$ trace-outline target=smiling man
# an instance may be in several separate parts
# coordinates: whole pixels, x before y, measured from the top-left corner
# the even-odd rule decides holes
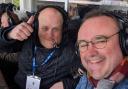
[[[127,45],[126,43],[125,47],[121,40],[123,35],[125,39],[124,41],[128,39],[127,34],[128,36],[128,33],[125,32],[126,28],[119,25],[124,25],[124,23],[120,22],[119,21],[112,13],[108,12],[98,11],[94,10],[86,15],[80,28],[78,33],[78,37],[77,41],[78,49],[81,59],[81,61],[89,76],[82,76],[76,88],[77,89],[95,89],[93,88],[100,89],[127,89],[128,87],[127,71],[128,69],[125,67],[123,66],[128,66],[128,64],[126,60],[127,52],[127,50],[124,51],[124,49],[126,49]],[[123,44],[123,48],[122,46]]]

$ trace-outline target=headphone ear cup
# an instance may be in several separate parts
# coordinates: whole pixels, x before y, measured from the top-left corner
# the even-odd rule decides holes
[[[126,25],[126,31],[125,29],[126,36],[125,40],[126,39],[125,41],[126,49],[125,48],[126,52],[126,53],[128,57],[128,29]]]
[[[126,56],[128,56],[128,28],[126,26],[124,32],[125,30],[124,34],[125,32],[124,39],[125,39],[124,44],[124,48]]]
[[[126,23],[122,23],[123,25],[123,29],[121,29],[121,31],[119,33],[119,37],[120,45],[122,52],[124,56],[128,56],[128,29],[124,24]]]

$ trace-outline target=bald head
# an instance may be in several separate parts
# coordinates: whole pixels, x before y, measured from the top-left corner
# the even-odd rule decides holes
[[[39,39],[42,45],[47,48],[53,48],[54,44],[57,43],[55,44],[60,44],[61,42],[62,37],[63,25],[63,17],[61,13],[56,9],[51,7],[48,7],[46,8],[41,11],[40,11],[38,19],[39,25],[39,29],[38,33]]]
[[[54,8],[52,8],[48,7],[50,8],[46,8],[39,13],[38,21],[40,22],[40,19],[43,18],[47,18],[48,16],[49,20],[49,21],[54,20],[55,21],[59,21],[62,25],[63,23],[63,19],[62,15],[59,11]]]

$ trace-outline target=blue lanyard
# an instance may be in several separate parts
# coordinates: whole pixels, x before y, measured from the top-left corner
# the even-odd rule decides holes
[[[37,66],[36,63],[36,53],[37,47],[35,46],[33,51],[32,64],[32,71],[33,77],[35,75],[35,71]]]
[[[32,60],[32,70],[33,76],[34,76],[36,69],[37,65],[36,64],[36,53],[37,47],[35,46],[34,50],[34,54]],[[44,61],[44,62],[41,63],[41,65],[43,65],[47,63],[47,62],[53,58],[50,57],[52,57],[56,50],[56,48],[53,48],[55,49],[51,52],[49,54]]]
[[[55,49],[51,52],[50,53],[46,58],[44,62],[43,61],[41,65],[43,65],[47,63],[47,62],[53,58],[51,58],[55,52]]]

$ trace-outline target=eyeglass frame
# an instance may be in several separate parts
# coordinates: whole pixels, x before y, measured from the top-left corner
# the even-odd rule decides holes
[[[98,49],[102,49],[106,47],[108,40],[114,36],[120,33],[122,31],[119,31],[109,36],[100,35],[96,35],[95,37],[91,39],[91,41],[80,40],[76,42],[77,51],[78,50],[82,52],[89,50],[88,49],[88,47],[90,42],[92,46]],[[98,37],[104,37],[104,39],[106,39],[105,43],[106,41],[106,45],[103,45],[105,46],[101,48],[99,47],[94,46],[96,45],[95,41],[94,43],[92,39],[95,39],[96,37],[100,36]],[[86,42],[88,44],[84,47],[86,47],[86,50],[82,51],[79,49],[79,44],[82,42]]]

